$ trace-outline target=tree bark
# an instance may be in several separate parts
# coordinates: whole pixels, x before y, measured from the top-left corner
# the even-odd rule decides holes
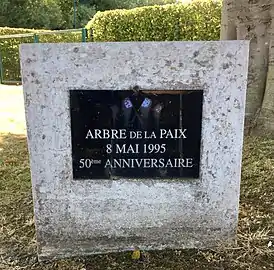
[[[274,62],[269,66],[269,54],[269,45],[274,35],[274,0],[224,0],[223,4],[221,30],[221,40],[231,40],[235,39],[242,40],[250,40],[250,53],[248,79],[248,83],[246,107],[246,130],[251,132],[266,131],[274,134],[274,102],[273,98],[274,94],[274,78]],[[268,70],[272,64],[273,67],[268,73]],[[274,48],[273,50],[273,60],[274,58]]]
[[[235,13],[235,5],[234,0],[223,0],[222,16],[221,27],[221,40],[235,40],[237,39],[237,35],[234,15]]]
[[[269,63],[268,70],[266,87],[263,101],[261,109],[256,126],[254,132],[255,133],[257,134],[272,135],[274,130],[274,41],[273,39],[270,43],[269,54]]]

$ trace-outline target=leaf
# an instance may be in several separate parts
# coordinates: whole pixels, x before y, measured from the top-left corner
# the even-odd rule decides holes
[[[140,260],[141,256],[141,253],[139,249],[137,248],[136,247],[132,254],[132,256],[131,256],[133,260]]]

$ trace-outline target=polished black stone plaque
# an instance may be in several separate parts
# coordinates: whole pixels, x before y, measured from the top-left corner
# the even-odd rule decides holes
[[[186,178],[199,178],[202,109],[203,97],[203,91],[141,91],[121,90],[117,91],[103,90],[70,90],[71,131],[72,145],[73,179],[105,179],[128,178],[161,178],[165,179]]]

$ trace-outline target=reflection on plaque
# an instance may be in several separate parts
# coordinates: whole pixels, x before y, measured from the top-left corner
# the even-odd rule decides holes
[[[71,125],[73,170],[73,179],[100,179],[123,178],[162,178],[166,179],[179,178],[199,178],[201,127],[203,91],[136,91],[125,90],[121,91],[99,90],[70,90]]]

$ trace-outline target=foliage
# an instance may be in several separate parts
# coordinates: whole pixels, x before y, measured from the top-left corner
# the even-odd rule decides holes
[[[102,11],[116,9],[128,9],[143,6],[159,5],[175,3],[177,1],[175,0],[83,0],[79,2],[88,2],[92,5],[95,6],[97,11]]]
[[[176,0],[1,0],[0,9],[0,26],[17,27],[43,29],[64,29],[73,28],[74,8],[74,1],[76,5],[76,28],[83,27],[99,9],[101,11],[112,9],[123,8],[132,8],[140,6],[159,4],[174,3]]]
[[[97,12],[91,21],[85,26],[89,29],[92,28],[94,41],[161,41],[184,40],[218,40],[220,33],[221,9],[221,2],[212,0],[204,1],[201,0],[183,4],[171,4],[160,6],[156,6],[142,7],[129,10],[114,10],[102,12]]]
[[[3,5],[1,2],[0,13],[0,25],[4,26],[15,27],[20,27],[27,28],[27,27],[40,29],[54,29],[63,28],[64,22],[62,15],[62,11],[56,0],[0,0],[3,1]]]
[[[39,41],[43,43],[52,42],[50,43],[67,42],[81,42],[81,32],[59,33],[47,35],[40,35],[44,30],[25,29],[21,28],[16,28],[0,27],[0,50],[2,59],[3,67],[4,72],[3,77],[4,80],[20,81],[21,79],[20,73],[19,54],[19,45],[23,43],[30,43],[34,42],[34,34],[36,33],[39,37]],[[26,34],[31,33],[33,34],[31,36],[23,37],[18,37],[5,39],[1,39],[1,35]]]
[[[76,19],[76,23],[75,27],[78,28],[84,27],[89,20],[95,15],[96,11],[96,10],[95,6],[90,4],[88,0],[84,1],[85,0],[75,0],[75,6],[76,10],[75,11]],[[63,19],[65,23],[65,28],[69,29],[74,28],[74,0],[56,0],[62,11]]]
[[[70,13],[73,8],[73,0],[57,0],[57,2],[60,7],[63,14],[63,16],[65,16]]]
[[[75,27],[77,28],[81,28],[84,27],[95,14],[96,12],[95,7],[90,6],[86,5],[79,5],[77,6],[76,15],[76,23]],[[74,26],[74,21],[73,10],[72,8],[69,14],[67,25],[68,28],[73,28]]]

